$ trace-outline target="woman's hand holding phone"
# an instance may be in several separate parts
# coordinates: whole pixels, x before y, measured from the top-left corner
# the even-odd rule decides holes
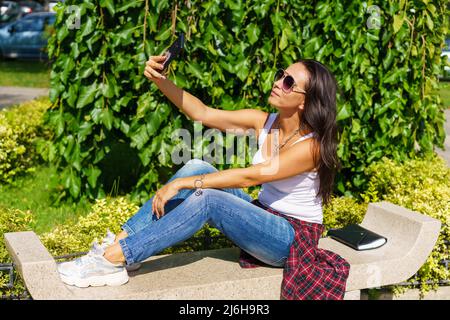
[[[168,58],[167,52],[165,55],[155,56],[151,56],[149,60],[146,63],[144,74],[148,79],[154,81],[160,79],[167,79],[164,75],[160,73],[163,69],[163,65],[164,61]]]

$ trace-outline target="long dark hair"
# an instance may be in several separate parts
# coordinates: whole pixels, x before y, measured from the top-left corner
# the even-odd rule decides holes
[[[309,80],[306,86],[305,103],[302,115],[300,121],[317,134],[315,148],[320,147],[320,159],[315,158],[317,153],[314,152],[314,163],[317,164],[318,175],[320,180],[320,187],[317,195],[321,197],[324,205],[328,203],[331,197],[335,176],[341,165],[337,156],[338,134],[338,128],[336,118],[337,110],[336,105],[337,83],[333,74],[321,63],[312,59],[300,59],[298,62],[305,66],[309,74]]]

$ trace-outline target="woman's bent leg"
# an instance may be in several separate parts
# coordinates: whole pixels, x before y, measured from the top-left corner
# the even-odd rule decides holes
[[[181,203],[168,214],[163,216],[158,222],[148,225],[140,231],[119,241],[124,256],[128,265],[140,262],[161,251],[191,237],[207,222],[211,224],[220,230],[239,247],[263,262],[275,266],[282,266],[288,257],[291,244],[294,238],[294,231],[290,223],[284,218],[274,215],[259,207],[230,193],[215,189],[204,189],[201,195],[192,194]]]
[[[153,195],[139,210],[136,214],[131,217],[121,228],[129,235],[135,234],[147,226],[158,220],[156,216],[151,212],[153,197]],[[191,159],[171,177],[168,182],[170,182],[177,178],[198,175],[205,173],[210,173],[219,171],[215,167],[208,163],[199,159]],[[165,213],[167,214],[179,205],[185,199],[195,192],[195,189],[181,189],[179,193],[167,202],[165,206]],[[221,190],[232,194],[248,202],[252,201],[251,196],[239,188],[227,188]]]

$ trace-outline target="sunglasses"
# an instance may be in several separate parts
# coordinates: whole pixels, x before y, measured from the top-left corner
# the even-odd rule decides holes
[[[282,88],[285,93],[289,93],[293,91],[299,93],[307,94],[306,93],[306,91],[302,89],[298,89],[296,90],[293,88],[297,86],[293,77],[285,72],[283,69],[278,69],[275,74],[274,78],[274,82],[279,81],[277,80],[283,79]]]

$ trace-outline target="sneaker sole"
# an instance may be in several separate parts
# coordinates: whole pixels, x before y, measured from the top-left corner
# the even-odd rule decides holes
[[[69,277],[59,274],[63,282],[69,285],[76,286],[76,287],[85,288],[91,286],[95,287],[98,286],[106,286],[104,285],[113,286],[119,286],[124,284],[128,282],[129,278],[126,270],[125,269],[122,271],[117,273],[100,276],[91,277],[84,279]]]
[[[140,269],[142,264],[140,263],[133,263],[135,264],[127,265],[125,267],[128,272],[138,271],[136,270]]]

